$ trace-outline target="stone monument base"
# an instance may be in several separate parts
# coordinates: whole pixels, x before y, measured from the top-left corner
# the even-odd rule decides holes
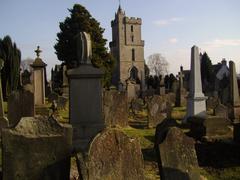
[[[237,123],[239,123],[240,122],[239,118],[240,120],[240,106],[235,106],[230,108],[229,117],[232,121],[232,122]]]

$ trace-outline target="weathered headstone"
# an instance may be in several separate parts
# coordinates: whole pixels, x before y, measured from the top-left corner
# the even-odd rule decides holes
[[[48,100],[51,104],[54,100],[57,101],[58,101],[59,95],[57,93],[53,92],[49,94],[48,96]]]
[[[231,108],[230,119],[235,123],[240,123],[240,104],[239,93],[237,79],[235,64],[233,61],[231,61],[229,62],[230,76],[230,100]]]
[[[37,179],[46,180],[52,179],[56,180],[69,179],[70,165],[70,159],[72,140],[72,130],[71,126],[67,124],[61,126],[52,116],[48,119],[44,117],[24,117],[14,128],[8,129],[4,129],[2,133],[2,143],[3,161],[2,165],[3,169],[3,180],[15,180],[19,179],[24,180],[39,180]]]
[[[132,80],[128,80],[127,83],[127,93],[129,102],[133,99],[137,97],[136,86],[136,82]]]
[[[103,73],[100,69],[93,67],[89,58],[91,58],[91,54],[90,46],[91,42],[84,42],[88,40],[86,33],[81,32],[79,37],[77,35],[78,49],[78,58],[79,66],[76,68],[68,70],[67,74],[69,79],[70,89],[70,101],[69,106],[70,116],[70,123],[73,127],[73,149],[76,151],[86,151],[92,138],[96,136],[96,134],[103,130],[105,126],[104,120],[102,117],[102,91],[101,80]],[[80,40],[84,41],[81,44]]]
[[[35,105],[41,105],[45,104],[45,69],[46,65],[42,60],[40,57],[40,53],[43,52],[39,49],[39,45],[37,48],[37,50],[35,50],[37,57],[31,66],[33,69],[33,81],[34,99]]]
[[[65,64],[63,67],[63,82],[62,86],[63,90],[63,94],[61,94],[65,97],[69,97],[69,85],[67,75],[66,76],[67,71],[67,67]]]
[[[166,134],[166,138],[164,140],[159,146],[159,154],[160,158],[159,167],[161,179],[167,179],[192,180],[196,180],[200,179],[200,175],[198,169],[198,162],[195,150],[195,143],[193,139],[189,137],[186,136],[182,131],[182,130],[175,127],[171,127]]]
[[[188,96],[187,105],[187,114],[185,118],[185,123],[187,120],[187,118],[194,116],[202,118],[206,118],[206,98],[202,92],[202,86],[200,68],[200,61],[199,50],[197,46],[193,46],[191,49],[191,63],[190,82],[190,91]]]
[[[159,94],[161,95],[165,95],[165,88],[164,79],[163,76],[160,80]]]
[[[18,90],[11,93],[11,94],[8,98],[8,116],[9,124],[10,126],[14,126],[19,122],[22,117],[32,117],[35,115],[34,100],[34,94],[29,91],[22,90]]]
[[[167,104],[166,99],[162,96],[155,95],[151,98],[148,98],[147,101],[148,119],[148,127],[155,127],[164,120],[167,116]]]
[[[206,100],[206,105],[207,109],[215,109],[216,107],[216,105],[217,107],[220,102],[220,100],[216,97],[208,97],[207,102]]]
[[[185,95],[186,97],[186,91],[183,86],[183,78],[184,76],[182,70],[181,72],[181,68],[178,76],[179,80],[179,84],[176,95],[176,99],[175,106],[178,107],[186,106],[186,100]]]
[[[113,180],[121,180],[125,179],[132,180],[140,180],[144,179],[144,163],[142,154],[140,144],[138,139],[131,138],[126,135],[121,131],[116,129],[107,129],[96,136],[91,143],[90,148],[88,152],[86,157],[79,154],[78,156],[80,161],[81,167],[81,173],[84,180],[98,180],[102,179]]]
[[[106,126],[111,127],[117,126],[124,127],[128,126],[128,103],[127,96],[126,92],[119,92],[116,90],[111,90],[109,91],[104,91],[103,96],[103,100],[104,106],[103,104],[104,112],[104,117],[106,125]]]
[[[4,66],[4,62],[0,57],[0,135],[1,137],[2,128],[8,127],[9,123],[8,119],[5,117],[4,112],[3,100],[2,89],[1,73],[1,71]]]
[[[61,96],[58,98],[57,105],[58,109],[66,109],[68,100],[68,98]]]
[[[222,117],[226,119],[228,119],[228,108],[222,104],[219,104],[215,106],[214,111],[214,116],[217,116]]]

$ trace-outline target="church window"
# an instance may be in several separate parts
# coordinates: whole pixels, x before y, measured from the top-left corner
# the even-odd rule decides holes
[[[135,49],[132,49],[132,61],[135,61]]]
[[[131,32],[133,32],[133,25],[131,25]]]
[[[131,39],[133,43],[134,41],[134,36],[131,36]]]

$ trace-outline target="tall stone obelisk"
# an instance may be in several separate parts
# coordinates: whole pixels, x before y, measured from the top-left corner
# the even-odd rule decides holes
[[[239,123],[240,113],[240,102],[238,86],[237,80],[237,76],[236,72],[235,63],[232,61],[229,62],[230,76],[230,97],[231,111],[229,118],[235,123]]]
[[[187,120],[187,118],[192,117],[206,118],[206,99],[207,99],[204,95],[202,91],[201,73],[200,70],[200,62],[199,49],[197,46],[193,46],[191,49],[191,63],[190,82],[190,91],[188,96],[187,107],[187,114],[185,118],[185,123]]]

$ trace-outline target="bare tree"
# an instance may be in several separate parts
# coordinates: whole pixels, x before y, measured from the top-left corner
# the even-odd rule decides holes
[[[152,75],[158,75],[156,76],[164,75],[168,74],[168,68],[169,64],[166,59],[167,58],[163,57],[160,53],[157,53],[153,54],[148,57],[148,61],[147,64],[149,68],[151,76]]]

